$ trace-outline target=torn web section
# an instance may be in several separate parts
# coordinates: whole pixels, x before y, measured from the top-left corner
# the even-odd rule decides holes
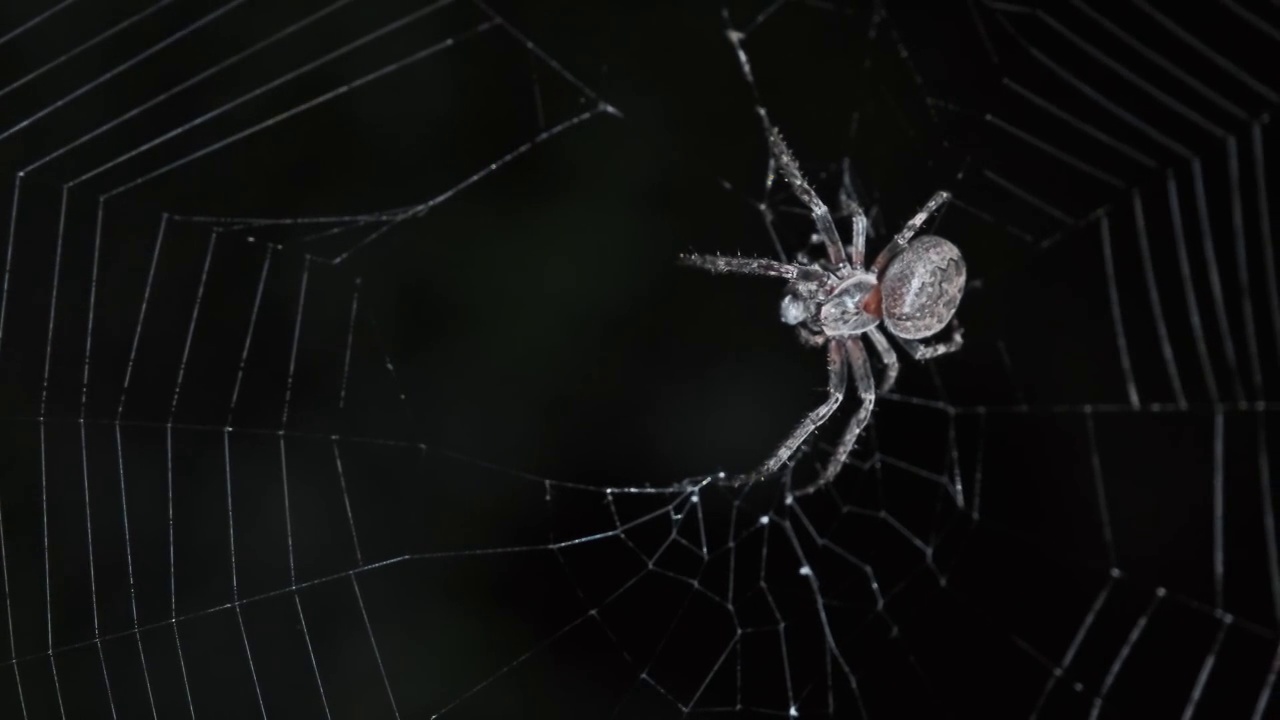
[[[880,417],[912,433],[897,432],[890,453],[877,453],[878,430],[869,430],[845,473],[860,480],[809,503],[779,504],[775,515],[744,512],[737,530],[713,530],[721,549],[704,558],[673,539],[673,532],[658,521],[638,556],[663,555],[658,572],[681,584],[700,567],[695,608],[679,618],[668,645],[679,648],[695,639],[682,630],[700,621],[717,635],[710,646],[725,648],[724,661],[702,655],[707,649],[684,653],[690,673],[662,673],[663,649],[646,649],[655,659],[643,682],[655,696],[667,693],[677,706],[770,708],[774,711],[832,713],[862,709],[873,714],[911,702],[929,703],[909,690],[923,675],[916,654],[899,639],[898,608],[918,606],[936,587],[951,553],[938,547],[955,526],[957,460],[948,409],[943,403],[906,404],[887,399]],[[775,216],[784,250],[806,250],[810,229],[804,228],[804,209],[796,218],[794,201],[779,183],[762,201]],[[773,250],[767,232],[738,235],[725,226],[735,215],[723,215],[720,227],[710,225],[699,249],[769,256]],[[742,580],[743,595],[722,600],[698,589],[721,585],[733,557],[746,565],[757,551],[775,565],[749,582]],[[718,333],[732,343],[737,324],[759,305],[762,317],[776,317],[777,291],[769,292],[768,305],[745,292],[725,319],[706,314]],[[809,68],[795,67],[770,77],[784,93],[795,92],[798,106],[809,107],[831,97],[823,92],[804,93]],[[793,480],[803,486],[830,448],[829,436],[846,418],[841,414],[814,444],[814,451],[798,456]],[[709,487],[700,503],[714,517],[725,518],[736,494]],[[763,172],[730,181],[734,188],[751,199],[766,176]],[[920,371],[906,382],[929,398],[939,391],[937,380]],[[750,490],[782,501],[786,478],[777,478]],[[750,616],[749,631],[726,640],[718,634],[732,630],[735,611]],[[836,175],[815,169],[829,195],[834,195]],[[772,336],[763,336],[756,322],[755,352],[772,346]],[[681,532],[693,532],[692,511],[680,510]],[[768,374],[770,386],[809,374]],[[902,222],[917,208],[900,194]],[[797,113],[797,118],[830,118],[824,109]],[[783,130],[801,148],[813,136]],[[785,11],[800,17],[810,9],[789,4]],[[895,124],[895,114],[889,110],[880,116],[886,126]],[[758,530],[759,516],[769,518],[770,533]],[[929,498],[922,504],[911,503],[913,489]],[[887,58],[898,54],[891,41],[882,49]],[[738,69],[729,62],[724,74],[737,80]],[[768,609],[770,592],[779,594],[778,606]],[[745,682],[732,661],[741,655]],[[822,399],[809,383],[810,403]],[[784,417],[794,422],[808,407]],[[660,552],[665,540],[673,546],[668,555]],[[761,212],[761,226],[776,224]],[[757,36],[768,41],[767,23]],[[810,370],[822,370],[809,354]],[[900,605],[880,606],[888,596]],[[737,292],[728,283],[720,294]]]

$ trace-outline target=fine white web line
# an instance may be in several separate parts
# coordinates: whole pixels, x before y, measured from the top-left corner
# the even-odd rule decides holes
[[[1079,1],[1062,8],[975,1],[955,10],[956,29],[994,90],[969,97],[951,92],[923,44],[929,28],[891,5],[788,0],[733,4],[703,39],[731,69],[745,125],[765,115],[785,132],[803,116],[778,78],[816,70],[775,50],[817,23],[837,28],[854,61],[839,153],[797,142],[797,156],[845,234],[851,221],[836,202],[840,168],[866,213],[872,254],[943,185],[956,199],[925,228],[958,242],[976,275],[959,317],[974,328],[960,357],[906,366],[835,484],[809,497],[792,496],[832,450],[824,431],[776,479],[730,488],[720,474],[611,487],[612,466],[591,484],[535,474],[428,443],[420,429],[434,409],[415,392],[412,357],[381,333],[396,322],[376,303],[385,268],[373,258],[558,144],[595,131],[638,132],[577,72],[484,2],[438,0],[369,21],[346,0],[285,20],[238,0],[210,9],[168,0],[94,16],[71,0],[0,25],[0,47],[42,30],[95,27],[2,80],[4,145],[30,144],[6,170],[13,183],[0,311],[0,359],[19,391],[5,410],[14,480],[0,489],[0,558],[13,685],[0,690],[0,712],[12,717],[147,716],[445,717],[520,707],[524,681],[539,687],[562,647],[592,643],[600,677],[555,676],[579,692],[607,686],[599,714],[698,713],[849,717],[908,716],[974,700],[977,671],[950,663],[969,636],[1000,645],[1020,673],[999,710],[1037,718],[1061,706],[1090,717],[1131,715],[1155,704],[1182,717],[1267,717],[1280,664],[1280,574],[1270,470],[1280,318],[1264,141],[1278,96],[1264,73],[1280,42],[1276,8],[1227,2],[1172,14],[1138,0],[1125,10]],[[521,94],[529,104],[519,132],[433,169],[421,194],[306,213],[272,187],[265,207],[219,203],[227,185],[251,181],[238,158],[295,133],[319,113],[361,109],[383,85],[442,98],[452,63],[503,67],[501,79],[458,95],[458,106]],[[484,637],[449,600],[444,569],[458,566],[503,575],[544,560],[562,601],[534,633],[512,631],[492,654],[455,647],[494,641],[523,597],[500,596]],[[753,206],[761,230],[754,256],[809,251],[810,211],[773,178],[772,160],[761,175],[707,180],[696,192]],[[892,174],[872,162],[877,131],[908,125],[919,152]],[[509,534],[481,535],[486,496],[512,496],[523,504]],[[1033,594],[1038,574],[1063,565],[1048,600]],[[1254,54],[1193,23],[1224,22]],[[428,499],[477,527],[429,527],[443,517]],[[136,80],[157,61],[173,64],[162,82]],[[264,34],[223,46],[225,27]],[[1182,668],[1163,667],[1160,647],[1185,655]],[[958,127],[993,148],[978,158]],[[1003,324],[977,315],[1001,306]],[[200,60],[168,55],[193,45]],[[452,619],[462,638],[438,634]]]
[[[1224,469],[1237,457],[1223,452],[1236,417],[1254,415],[1256,428],[1264,428],[1265,417],[1275,409],[1264,394],[1263,381],[1266,372],[1260,355],[1253,284],[1260,275],[1263,283],[1272,283],[1276,271],[1273,262],[1252,266],[1246,260],[1254,245],[1266,256],[1270,253],[1269,202],[1265,182],[1265,159],[1261,149],[1259,111],[1240,108],[1251,103],[1236,93],[1234,103],[1202,83],[1155,48],[1159,39],[1146,37],[1100,10],[1078,2],[1060,18],[1035,7],[988,3],[978,15],[1003,27],[1015,44],[1082,96],[1145,134],[1152,141],[1186,160],[1185,164],[1174,164],[1164,172],[1172,246],[1153,244],[1142,190],[1135,185],[1129,195],[1131,215],[1123,216],[1123,200],[1082,215],[1078,224],[1098,221],[1119,364],[1129,400],[1128,410],[1138,413],[1211,413],[1212,421],[1207,447],[1211,449],[1211,467],[1205,483],[1212,489],[1206,507],[1210,513],[1211,604],[1220,624],[1205,652],[1181,716],[1189,717],[1196,713],[1206,685],[1210,681],[1234,616],[1222,612],[1230,597],[1226,533],[1231,510],[1224,495],[1228,481]],[[1067,68],[1085,65],[1061,48],[1072,46],[1165,106],[1222,139],[1218,147],[1225,148],[1224,200],[1219,206],[1208,196],[1205,160],[1194,152],[1192,145],[1157,130],[1096,85],[1084,85]],[[1121,301],[1125,279],[1116,273],[1113,257],[1113,221],[1117,216],[1133,229],[1154,325],[1154,336],[1173,397],[1173,404],[1140,400],[1130,357],[1134,330],[1122,317],[1132,298]],[[1209,108],[1193,109],[1195,95],[1176,96],[1165,79],[1135,66],[1125,65],[1066,27],[1075,24],[1085,28],[1084,17],[1100,25],[1122,44],[1230,117],[1250,133],[1258,223],[1246,221],[1236,132],[1207,118]],[[1183,354],[1168,328],[1180,318],[1168,314],[1160,296],[1167,285],[1156,268],[1158,254],[1171,252],[1176,262],[1187,314],[1183,315],[1204,380],[1204,402],[1195,399],[1191,387],[1185,387],[1178,368]],[[1215,52],[1176,22],[1147,4],[1137,3],[1145,13],[1199,53],[1179,58],[1184,68],[1204,59],[1258,92],[1266,103],[1274,103],[1274,93],[1234,62]],[[1157,164],[1146,151],[1122,144],[1092,123],[1077,119],[1079,105],[1061,102],[1051,106],[1037,100],[1041,96],[1004,77],[1004,86],[1094,138],[1151,168]],[[1270,575],[1274,578],[1274,525],[1265,430],[1259,430],[1256,468],[1262,489],[1260,504]],[[1124,676],[1122,668],[1132,646],[1141,643],[1142,630],[1163,593],[1158,593],[1135,625],[1094,696],[1094,709],[1101,707],[1113,683]],[[1102,461],[1094,442],[1093,417],[1101,408],[1095,402],[1077,405],[1052,404],[1026,410],[1011,408],[1005,412],[1085,413],[1089,427],[1090,455],[1103,498]],[[1182,218],[1185,205],[1191,209],[1201,241],[1202,264],[1195,266],[1189,258]],[[1218,256],[1226,251],[1235,257],[1235,282],[1240,304],[1237,311],[1230,310]],[[1217,338],[1204,329],[1199,291],[1208,291]],[[1106,596],[1089,612],[1062,664],[1065,668]],[[1107,551],[1114,561],[1116,551],[1104,500],[1099,506]],[[1233,246],[1226,247],[1215,239],[1216,218],[1229,219]],[[1236,13],[1255,23],[1256,28],[1274,39],[1274,25],[1251,13]],[[1193,198],[1179,196],[1177,174],[1190,174]],[[1272,685],[1268,680],[1257,699],[1258,714],[1267,704]],[[1242,383],[1239,344],[1243,335],[1248,384]],[[1050,234],[1051,245],[1066,239],[1068,232]],[[1219,387],[1225,382],[1231,398],[1221,399]],[[1125,406],[1107,406],[1106,412],[1125,413]],[[1053,32],[1069,41],[1068,46],[1052,41]],[[1052,678],[1040,701],[1054,688]],[[996,408],[982,407],[984,415]]]
[[[1153,243],[1143,190],[1135,181],[1061,150],[1063,143],[959,102],[940,99],[929,104],[978,117],[1063,164],[1113,188],[1130,189],[1103,207],[1075,215],[1030,188],[1034,185],[985,167],[977,175],[1068,229],[1047,231],[1039,247],[1046,251],[1091,222],[1099,223],[1107,295],[1127,405],[1095,402],[952,406],[916,398],[895,398],[922,407],[933,406],[959,416],[977,413],[985,437],[990,414],[1053,415],[1084,413],[1104,544],[1113,579],[1122,578],[1106,495],[1103,455],[1096,442],[1093,418],[1098,413],[1174,414],[1213,418],[1206,445],[1210,450],[1208,518],[1209,603],[1168,595],[1214,614],[1218,626],[1198,665],[1181,713],[1186,718],[1196,713],[1235,617],[1224,610],[1229,600],[1227,467],[1233,462],[1224,447],[1236,417],[1255,417],[1263,538],[1275,604],[1275,533],[1264,420],[1276,407],[1264,394],[1265,363],[1261,359],[1255,288],[1259,280],[1269,288],[1275,279],[1261,129],[1275,96],[1271,89],[1148,4],[1138,7],[1207,60],[1260,94],[1264,105],[1238,97],[1231,102],[1144,42],[1152,42],[1083,3],[1074,4],[1072,24],[1084,17],[1102,26],[1111,36],[1198,95],[1180,97],[1149,70],[1120,61],[1050,13],[1028,6],[988,3],[971,6],[980,39],[998,65],[1001,59],[985,24],[993,21],[1006,31],[1005,44],[1020,49],[1088,101],[1136,129],[1185,164],[1170,166],[1164,173],[1168,211],[1187,315],[1169,314],[1163,297],[1168,283],[1158,265],[1168,245]],[[1216,136],[1225,150],[1221,205],[1209,198],[1206,162],[1195,150],[1203,141],[1185,141],[1174,133],[1163,131],[1105,91],[1103,84],[1082,81],[1074,69],[1082,64],[1058,45],[1046,44],[1045,28],[1156,102]],[[1113,259],[1113,217],[1121,217],[1135,246],[1153,324],[1143,328],[1162,360],[1172,402],[1141,400],[1138,391],[1142,365],[1131,361],[1132,328],[1126,329],[1124,307],[1134,301]],[[1047,102],[1020,81],[1002,76],[1002,85],[1091,139],[1101,142],[1148,169],[1161,166],[1149,150],[1121,141],[1084,117],[1097,112],[1077,103]],[[1167,588],[1158,586],[1151,605],[1140,615],[1095,689],[1076,684],[1074,691],[1093,695],[1092,714],[1101,710]],[[1193,107],[1205,100],[1249,130],[1257,224],[1247,222],[1236,131],[1209,118],[1208,110]],[[1204,380],[1205,399],[1198,400],[1179,372],[1184,353],[1169,326],[1187,320]],[[1113,584],[1110,578],[1038,701],[1043,706],[1105,601]],[[1184,202],[1192,211],[1200,241],[1201,263],[1194,267],[1188,257],[1182,219]],[[955,206],[994,226],[1017,226],[972,209],[983,205],[957,190]],[[1232,11],[1275,40],[1275,25],[1234,5]],[[1216,338],[1205,332],[1197,290],[1207,291]],[[1215,238],[1216,218],[1229,219],[1231,246],[1225,246]],[[1269,673],[1257,699],[1258,714],[1268,704],[1274,673]],[[1177,174],[1189,174],[1193,197],[1179,197]],[[1218,256],[1226,251],[1234,256],[1234,278],[1222,271]],[[779,9],[774,3],[746,26],[753,29]],[[1225,286],[1233,281],[1240,305],[1231,309]],[[1008,369],[1007,337],[993,343]],[[1251,631],[1274,639],[1273,619]],[[1267,261],[1254,266],[1246,258],[1259,247]],[[1267,304],[1274,325],[1277,315],[1268,289]],[[1218,388],[1225,383],[1232,396],[1224,401]]]
[[[463,41],[476,32],[503,26],[501,20],[482,5],[478,5],[483,20],[469,31],[461,32],[99,193],[92,254],[86,322],[79,388],[79,447],[93,627],[90,641],[96,647],[106,701],[113,715],[119,714],[104,645],[113,636],[101,626],[95,556],[103,550],[95,543],[88,428],[103,421],[89,415],[89,394],[92,387],[94,335],[106,200]],[[63,247],[73,191],[83,184],[258,97],[265,96],[307,72],[454,3],[440,1],[395,19],[377,30],[229,101],[62,184],[38,414],[43,468],[47,463],[45,422],[59,420],[50,414],[51,379],[54,371],[55,330],[59,316],[59,290],[63,281]],[[139,427],[125,415],[131,391],[137,392],[135,368],[158,272],[164,273],[160,255],[166,249],[166,237],[185,219],[162,213],[140,301],[113,421],[117,465],[120,477],[122,524],[132,629],[152,717],[167,713],[158,707],[150,676],[150,661],[143,645],[143,631],[156,625],[141,626],[135,593],[129,507],[127,503],[130,476],[125,462],[123,427]],[[168,557],[169,557],[169,620],[181,672],[186,711],[193,717],[200,713],[191,691],[178,612],[177,551],[173,532],[180,521],[174,516],[174,431],[191,427],[177,421],[221,229],[218,222],[210,229],[185,333],[178,333],[181,353],[164,421],[153,426],[164,429],[167,474]],[[247,322],[227,412],[226,428],[200,428],[221,435],[232,601],[223,608],[233,609],[258,708],[267,717],[267,702],[259,679],[250,633],[241,606],[247,601],[240,596],[235,467],[232,456],[231,435],[241,429],[234,426],[256,327],[274,253],[280,251],[280,244],[259,244],[264,250],[252,309]],[[14,251],[24,235],[18,223],[23,208],[23,179],[129,120],[266,49],[348,4],[339,1],[184,80],[26,166],[14,176],[3,307],[0,309],[0,337],[4,337],[4,320],[8,317]],[[286,442],[305,299],[312,257],[305,254],[283,402],[277,435],[288,556],[289,587],[325,715],[331,714],[298,588],[306,586],[296,575]],[[373,213],[338,221],[356,230],[365,225],[385,226],[356,248],[375,238],[385,227],[419,216],[471,183],[494,171],[543,141],[591,116],[592,112],[572,116],[549,130],[540,122],[539,132],[517,148],[487,163],[488,166],[435,198],[400,211]],[[4,138],[37,125],[35,123],[242,5],[232,2],[168,35],[159,42],[66,94],[60,99],[13,125]],[[49,520],[47,511],[41,516],[44,537],[44,595],[50,670],[59,712],[65,716],[64,698],[58,681],[58,655],[74,648],[79,641],[56,640],[53,585],[50,579]],[[51,62],[8,86],[2,92],[8,93],[150,17],[172,1],[159,2],[66,52]],[[17,649],[17,635],[12,631],[13,588],[8,585],[10,559],[6,545],[2,552],[6,580],[6,609],[10,619],[10,651],[22,716],[28,717],[27,694],[20,671],[23,653]],[[394,694],[382,662],[361,590],[354,574],[348,573],[392,710],[398,716]],[[584,94],[590,91],[513,29],[507,28],[513,40],[524,47],[528,56],[549,66]],[[347,328],[348,345],[340,389],[340,405],[345,403],[353,338],[358,318],[358,295],[353,291]],[[341,480],[353,541],[357,546],[357,567],[362,565],[345,479]],[[53,15],[54,8],[5,37],[6,41]],[[50,480],[44,473],[41,475],[41,508],[48,508]],[[338,441],[351,441],[351,436],[332,435],[334,458],[341,474]],[[262,223],[239,221],[230,224],[232,230]],[[308,217],[284,220],[288,223],[309,223]],[[593,98],[599,109],[608,109]]]

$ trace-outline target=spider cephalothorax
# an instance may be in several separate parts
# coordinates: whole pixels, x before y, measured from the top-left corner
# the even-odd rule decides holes
[[[781,320],[796,327],[803,343],[829,348],[829,395],[827,401],[810,413],[755,472],[737,479],[745,482],[773,473],[787,462],[807,436],[828,419],[844,397],[847,370],[851,370],[862,402],[818,481],[800,492],[809,492],[831,481],[850,453],[857,438],[868,421],[877,392],[889,390],[899,369],[897,357],[880,325],[916,359],[926,359],[959,349],[963,337],[956,326],[950,338],[932,345],[919,342],[951,324],[965,287],[966,271],[960,251],[952,243],[936,235],[915,236],[927,218],[949,199],[948,193],[939,190],[879,254],[870,268],[864,266],[866,218],[847,187],[841,196],[841,213],[851,219],[851,242],[847,248],[842,244],[830,212],[804,180],[797,164],[778,132],[765,121],[772,158],[799,198],[808,206],[819,232],[815,238],[825,247],[826,258],[820,261],[783,262],[763,259],[692,255],[682,257],[683,262],[715,272],[778,277],[789,280],[780,307]],[[868,338],[886,367],[877,389],[862,339]]]

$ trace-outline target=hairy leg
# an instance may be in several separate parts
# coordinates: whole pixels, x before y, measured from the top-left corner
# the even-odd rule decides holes
[[[766,193],[771,184],[775,167],[780,170],[799,199],[808,207],[826,249],[829,261],[837,265],[847,265],[846,255],[829,210],[802,176],[797,162],[777,129],[771,122],[760,98],[751,69],[748,57],[742,46],[743,34],[730,28],[726,30],[726,36],[733,45],[741,71],[752,91],[770,150],[770,166],[766,183]],[[726,12],[724,18],[728,21]]]
[[[933,358],[961,349],[963,342],[963,329],[953,322],[951,336],[945,340],[934,342],[928,344],[913,340],[898,338],[898,340],[909,353],[917,360],[924,360]]]
[[[891,389],[899,372],[900,366],[897,356],[887,339],[878,328],[872,328],[867,333],[885,366],[885,370],[879,385],[878,392],[883,393]]]
[[[678,260],[682,264],[703,269],[718,274],[733,274],[753,276],[776,277],[790,280],[822,273],[815,268],[809,268],[767,259],[700,255],[681,255]]]
[[[876,392],[870,363],[865,350],[857,337],[845,341],[850,364],[861,403],[848,425],[833,454],[818,480],[796,492],[797,496],[807,495],[828,484],[833,480],[844,465],[862,431],[869,421],[876,397]]]
[[[746,479],[753,480],[764,477],[776,471],[791,458],[803,441],[828,419],[841,402],[845,392],[847,379],[846,358],[846,344],[839,342],[831,342],[828,346],[828,397],[826,401],[807,415],[764,463]]]
[[[945,203],[951,197],[947,191],[938,191],[930,199],[922,209],[913,217],[884,249],[879,254],[873,266],[873,272],[880,274],[896,254],[903,250],[923,225],[925,221]]]
[[[846,157],[843,164],[842,182],[839,197],[839,216],[850,218],[851,226],[851,240],[849,250],[849,261],[854,269],[863,269],[865,265],[865,248],[867,229],[867,218],[862,208],[857,202],[853,187],[849,169],[849,161]]]

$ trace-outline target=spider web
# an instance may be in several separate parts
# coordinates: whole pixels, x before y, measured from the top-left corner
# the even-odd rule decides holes
[[[1271,60],[1280,41],[1276,6],[1228,1],[1181,11],[1145,4],[861,3],[779,0],[680,10],[441,1],[9,3],[0,14],[0,157],[11,184],[0,322],[5,471],[0,497],[4,717],[679,717],[684,715],[882,717],[1269,717],[1280,659],[1280,586],[1271,473],[1280,316],[1267,190]],[[846,177],[870,216],[872,254],[939,187],[955,198],[929,228],[961,246],[973,278],[959,313],[967,344],[958,355],[906,366],[838,480],[803,499],[788,492],[814,478],[849,407],[778,478],[743,488],[722,487],[708,471],[749,469],[822,395],[823,364],[775,320],[779,287],[674,268],[679,251],[795,255],[810,241],[807,215],[779,184],[766,192],[766,153],[754,106],[763,104],[830,205]],[[756,83],[744,82],[725,27],[741,31]]]

